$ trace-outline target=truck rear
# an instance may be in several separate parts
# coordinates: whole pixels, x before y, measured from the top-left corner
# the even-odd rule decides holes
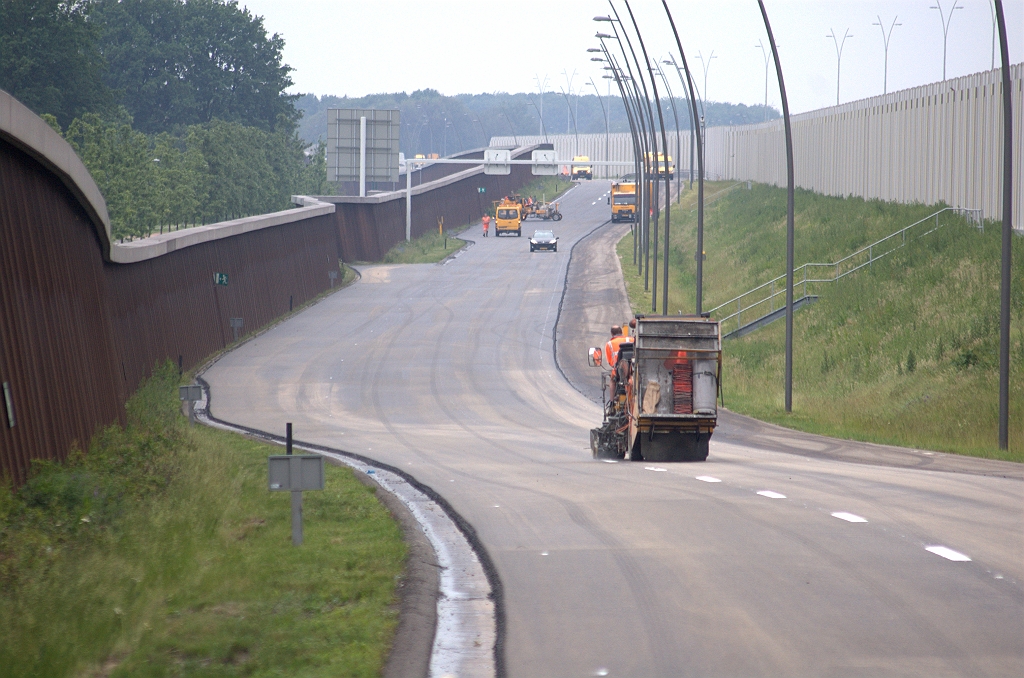
[[[610,374],[610,390],[606,402],[602,427],[591,430],[591,446],[594,458],[613,458],[662,462],[673,461],[704,461],[708,455],[710,438],[717,423],[717,404],[721,370],[721,337],[719,323],[708,318],[693,316],[638,316],[632,342],[621,344],[618,360]],[[591,349],[591,364],[601,364],[600,350]]]
[[[611,218],[613,222],[634,222],[636,219],[636,209],[637,203],[636,186],[636,182],[618,182],[612,184],[608,202],[611,207]]]

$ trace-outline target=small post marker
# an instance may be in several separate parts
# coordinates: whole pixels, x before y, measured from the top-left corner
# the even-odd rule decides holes
[[[338,278],[338,272],[336,271],[330,271],[329,270],[328,275],[330,282],[330,287],[333,288],[335,280]]]
[[[230,326],[232,330],[233,336],[233,340],[236,341],[238,340],[240,331],[243,326],[243,318],[230,318],[229,320]]]
[[[179,386],[179,399],[187,404],[187,408],[190,424],[194,424],[195,420],[194,407],[194,403],[202,399],[202,387],[198,385]]]
[[[289,491],[291,495],[291,514],[292,542],[294,546],[300,546],[303,542],[303,523],[302,519],[303,501],[302,491],[324,490],[323,456],[315,455],[292,455],[292,423],[286,423],[286,455],[273,455],[268,458],[268,483],[270,491]]]

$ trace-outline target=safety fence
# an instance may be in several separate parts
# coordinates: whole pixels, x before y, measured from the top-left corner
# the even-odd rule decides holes
[[[106,207],[94,182],[68,144],[41,119],[0,90],[0,435],[0,475],[19,483],[26,479],[33,459],[63,459],[76,444],[84,449],[99,427],[124,420],[124,403],[156,364],[170,359],[186,371],[243,335],[264,326],[329,289],[336,283],[340,261],[375,261],[405,237],[405,192],[384,193],[364,198],[297,198],[303,205],[292,210],[167,233],[121,245],[112,241]],[[413,237],[436,228],[439,217],[455,226],[482,216],[492,196],[512,192],[531,179],[529,166],[515,166],[509,176],[489,176],[478,167],[448,174],[414,187],[412,199]],[[513,155],[529,157],[532,147],[523,147]]]

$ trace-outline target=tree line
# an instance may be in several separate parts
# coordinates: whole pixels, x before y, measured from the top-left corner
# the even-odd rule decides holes
[[[326,179],[326,145],[321,143],[307,155],[303,144],[292,134],[281,131],[269,132],[235,122],[218,121],[186,127],[178,137],[165,132],[150,136],[132,127],[130,115],[113,120],[91,112],[73,120],[63,133],[54,115],[42,115],[70,143],[89,170],[107,203],[114,238],[121,239],[144,237],[152,233],[288,209],[292,193],[322,195],[331,192]]]
[[[325,147],[308,148],[295,133],[300,114],[286,88],[291,86],[290,70],[282,61],[283,37],[266,33],[262,20],[232,0],[21,0],[0,2],[0,87],[42,116],[71,143],[95,179],[107,202],[115,239],[141,237],[154,231],[289,208],[292,193],[327,194]]]
[[[492,136],[513,136],[569,134],[597,134],[606,132],[606,113],[609,132],[629,132],[629,124],[621,98],[615,95],[598,98],[595,94],[565,96],[559,91],[545,93],[543,97],[536,93],[503,93],[443,95],[432,89],[405,92],[352,97],[301,95],[294,104],[303,115],[299,122],[299,135],[310,144],[327,137],[327,108],[397,109],[402,113],[401,150],[408,155],[432,153],[447,154],[486,146]],[[706,126],[750,124],[778,118],[780,114],[771,107],[705,101],[704,109]],[[678,97],[671,99],[667,97],[661,101],[668,131],[676,128],[671,106],[674,102],[680,130],[690,130],[690,119],[686,101]]]

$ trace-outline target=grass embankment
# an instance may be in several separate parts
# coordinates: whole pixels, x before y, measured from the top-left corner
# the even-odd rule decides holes
[[[434,230],[410,242],[401,242],[397,244],[386,253],[380,263],[403,264],[436,263],[465,246],[465,242],[453,236],[466,231],[472,224],[465,224],[455,227],[446,227],[443,232]],[[524,197],[532,196],[537,200],[552,200],[572,186],[572,182],[556,176],[550,177],[539,177],[521,189],[518,193]],[[494,207],[487,209],[490,216],[494,217]],[[491,196],[499,199],[504,196]]]
[[[0,486],[0,675],[14,676],[239,676],[243,675],[376,676],[383,666],[398,615],[393,607],[396,581],[403,571],[405,548],[400,530],[373,494],[346,469],[327,466],[325,491],[305,493],[305,544],[295,549],[290,543],[290,497],[266,489],[266,457],[281,449],[206,427],[189,428],[177,409],[178,373],[168,365],[147,382],[128,404],[128,427],[111,427],[96,436],[87,455],[76,454],[65,464],[40,464],[31,480],[16,492]]]
[[[941,217],[944,227],[837,283],[820,287],[821,301],[794,314],[794,412],[784,412],[784,322],[778,322],[725,345],[723,384],[726,406],[738,412],[802,430],[853,439],[1024,462],[1024,334],[1022,282],[1024,259],[1016,257],[1014,265],[1010,431],[1010,452],[997,450],[1000,232],[997,224],[988,223],[984,232],[948,212]],[[721,195],[705,212],[704,309],[709,309],[785,272],[786,190],[757,184],[749,191],[743,185]],[[795,219],[796,263],[835,261],[938,210],[940,206],[910,205],[828,197],[797,190]],[[696,219],[694,191],[683,195],[683,205],[673,213],[673,239],[670,257],[670,312],[694,312]],[[632,238],[627,235],[618,245],[633,309],[650,312],[650,300],[632,262]],[[733,184],[724,182],[706,186],[707,198]]]

